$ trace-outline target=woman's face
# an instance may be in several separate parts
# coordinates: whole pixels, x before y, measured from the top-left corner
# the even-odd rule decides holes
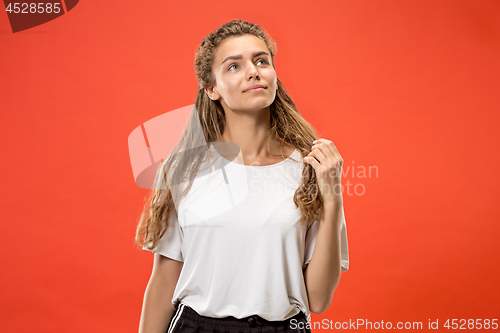
[[[247,34],[240,36],[235,36],[225,39],[216,49],[212,70],[215,77],[215,86],[205,89],[210,98],[214,100],[219,100],[225,111],[228,108],[234,111],[250,111],[263,109],[271,105],[275,98],[277,87],[277,76],[273,66],[270,53],[264,42],[255,36]],[[252,86],[261,84],[264,88],[253,90],[247,90]]]

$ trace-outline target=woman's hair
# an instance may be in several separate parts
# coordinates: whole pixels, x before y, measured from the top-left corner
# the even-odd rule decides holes
[[[145,204],[137,227],[135,241],[137,246],[146,246],[150,250],[156,247],[160,239],[166,232],[170,215],[177,214],[176,209],[181,198],[187,194],[199,169],[208,156],[210,143],[220,141],[225,125],[225,112],[219,101],[210,99],[204,89],[215,85],[215,78],[212,71],[215,52],[222,41],[233,36],[253,35],[262,40],[270,51],[273,67],[276,45],[269,35],[258,25],[238,19],[224,24],[204,38],[195,54],[195,70],[199,83],[195,106],[182,137],[167,160],[162,163],[156,174],[155,185],[145,200]],[[311,152],[312,141],[318,138],[316,131],[301,115],[282,83],[277,79],[278,87],[274,101],[270,106],[270,114],[271,122],[270,133],[282,145],[294,146],[304,158]],[[302,172],[302,183],[296,191],[293,199],[296,206],[302,213],[300,224],[308,227],[317,219],[321,218],[323,202],[317,186],[314,168],[306,162]],[[181,188],[180,183],[188,184]]]

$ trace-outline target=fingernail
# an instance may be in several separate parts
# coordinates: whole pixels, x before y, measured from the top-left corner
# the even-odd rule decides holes
[[[314,140],[313,143],[314,144],[318,141],[316,140]]]

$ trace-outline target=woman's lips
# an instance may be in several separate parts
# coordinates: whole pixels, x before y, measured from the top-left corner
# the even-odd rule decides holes
[[[246,90],[245,92],[253,92],[262,91],[266,89],[267,88],[259,87],[258,88],[254,88]]]

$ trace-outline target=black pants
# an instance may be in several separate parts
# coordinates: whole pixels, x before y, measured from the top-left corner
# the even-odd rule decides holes
[[[222,318],[214,318],[200,315],[190,307],[180,302],[169,324],[167,333],[262,333],[311,333],[310,329],[307,325],[307,321],[304,313],[300,312],[291,318],[283,321],[268,321],[259,316],[255,315],[239,319],[231,316]]]

